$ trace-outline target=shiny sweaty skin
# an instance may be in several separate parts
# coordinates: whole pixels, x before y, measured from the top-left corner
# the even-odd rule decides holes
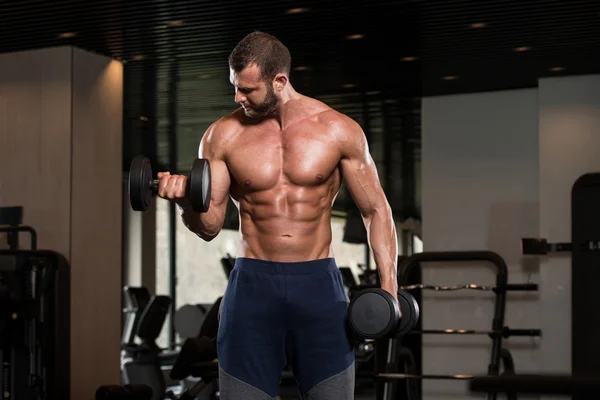
[[[260,79],[260,73],[256,67],[250,67],[238,74],[231,72],[231,80],[236,90],[236,101],[243,107],[212,124],[202,137],[198,157],[209,159],[212,176],[212,191],[209,211],[201,215],[186,209],[181,216],[189,229],[208,242],[221,232],[229,195],[236,203],[240,214],[241,247],[239,256],[264,260],[285,262],[304,261],[334,256],[331,245],[331,209],[343,179],[363,217],[369,238],[369,242],[381,279],[382,287],[397,298],[396,268],[397,258],[397,239],[391,210],[379,181],[375,164],[370,155],[365,135],[358,123],[317,100],[299,94],[292,88],[285,75],[281,74],[274,81],[274,89]],[[185,197],[185,176],[159,173],[159,196],[184,204],[190,204]],[[266,116],[261,115],[264,109],[272,112]]]
[[[380,184],[364,133],[356,122],[321,102],[298,93],[292,88],[284,74],[280,74],[271,82],[265,82],[256,67],[252,66],[238,73],[231,72],[231,81],[236,90],[236,100],[242,107],[212,124],[202,137],[198,157],[209,159],[212,176],[211,204],[208,212],[200,214],[186,207],[190,202],[185,196],[186,177],[161,172],[158,194],[183,206],[182,219],[188,228],[206,241],[214,239],[222,229],[228,198],[235,202],[240,214],[240,249],[224,298],[217,343],[218,347],[220,392],[223,399],[271,399],[276,396],[280,371],[287,363],[293,368],[303,399],[347,400],[353,398],[354,377],[353,348],[344,326],[347,301],[332,249],[331,210],[343,180],[362,214],[383,289],[397,297],[396,265],[397,255],[396,233],[390,207]]]
[[[311,260],[334,256],[331,249],[331,207],[341,185],[342,170],[355,168],[352,172],[363,195],[368,196],[367,189],[358,180],[362,178],[368,180],[366,166],[353,166],[350,161],[344,159],[345,140],[360,140],[344,137],[344,132],[352,129],[350,121],[345,121],[335,112],[314,100],[304,98],[287,102],[289,123],[281,129],[274,121],[269,120],[255,124],[248,124],[243,112],[239,111],[225,119],[208,133],[201,154],[210,160],[216,184],[215,203],[220,204],[219,214],[223,214],[226,203],[226,188],[223,182],[229,180],[229,192],[239,209],[242,239],[241,256],[271,261],[288,262]]]

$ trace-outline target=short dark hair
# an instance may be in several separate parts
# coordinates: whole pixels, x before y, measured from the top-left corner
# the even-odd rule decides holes
[[[238,43],[229,56],[229,65],[237,74],[249,66],[255,64],[261,72],[261,78],[268,80],[272,79],[279,73],[289,74],[291,66],[291,56],[289,50],[283,43],[273,36],[259,31],[255,31],[247,35]]]

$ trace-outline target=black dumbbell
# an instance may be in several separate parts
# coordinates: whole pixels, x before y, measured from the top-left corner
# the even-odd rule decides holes
[[[133,210],[138,211],[145,211],[149,206],[152,196],[156,194],[158,189],[159,180],[154,179],[152,170],[149,159],[142,155],[138,155],[132,160],[129,173],[129,190],[130,202]],[[208,160],[199,158],[193,161],[192,169],[188,177],[188,182],[186,190],[194,211],[203,213],[208,211],[210,203],[211,193],[211,172]]]
[[[363,340],[368,339],[376,340],[388,337],[403,337],[414,329],[419,319],[419,307],[415,299],[410,293],[403,291],[398,291],[398,302],[396,302],[391,294],[381,288],[369,288],[359,291],[353,295],[348,308],[348,322],[357,339]]]

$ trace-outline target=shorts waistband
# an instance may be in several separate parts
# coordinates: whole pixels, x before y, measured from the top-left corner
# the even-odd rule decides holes
[[[303,275],[321,272],[328,269],[337,269],[337,265],[333,257],[305,261],[293,262],[278,262],[242,257],[236,258],[234,269],[241,269],[251,271],[281,275]]]

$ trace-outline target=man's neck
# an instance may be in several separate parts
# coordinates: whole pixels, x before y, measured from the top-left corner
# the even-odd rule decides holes
[[[287,103],[291,101],[300,99],[301,95],[297,92],[289,84],[281,93],[279,102],[277,107],[273,114],[273,118],[277,121],[281,129],[283,129],[287,123],[289,108]]]

